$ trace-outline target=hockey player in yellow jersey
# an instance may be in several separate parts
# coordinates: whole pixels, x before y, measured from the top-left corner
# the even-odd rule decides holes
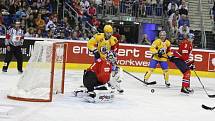
[[[159,36],[159,38],[155,40],[152,44],[150,48],[150,52],[152,53],[152,57],[150,61],[149,68],[149,69],[146,73],[144,77],[144,80],[147,84],[147,82],[155,68],[156,68],[157,64],[159,63],[163,71],[164,78],[166,86],[168,87],[170,86],[169,79],[168,69],[168,65],[167,61],[168,57],[172,56],[172,54],[170,50],[171,45],[170,41],[166,39],[166,32],[164,31],[160,31]]]
[[[106,59],[106,57],[110,52],[113,53],[113,57],[114,55],[117,60],[117,54],[119,44],[117,38],[113,36],[112,37],[113,31],[113,29],[111,25],[105,25],[104,28],[104,33],[98,33],[96,34],[88,41],[87,46],[90,52],[91,51],[94,55],[95,61],[99,61],[101,59]],[[122,68],[118,67],[117,65],[117,61],[116,59],[114,63],[112,63],[112,73],[111,71],[112,76],[110,77],[114,78],[109,82],[109,86],[110,84],[111,88],[116,88],[119,93],[123,93],[123,89],[120,88],[119,83],[121,83],[123,79],[123,73]]]
[[[111,25],[105,25],[104,28],[104,33],[98,33],[96,34],[88,41],[87,46],[89,50],[89,51],[93,52],[95,59],[104,58],[106,58],[107,52],[111,51],[115,53],[117,52],[118,48],[118,41],[116,37],[112,36],[113,33],[113,29]]]

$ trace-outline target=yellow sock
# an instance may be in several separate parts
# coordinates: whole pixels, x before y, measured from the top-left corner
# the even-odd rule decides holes
[[[168,69],[164,70],[163,69],[164,80],[168,82],[169,80],[169,76]]]
[[[145,73],[144,80],[146,80],[147,81],[150,77],[154,69],[152,68],[151,68]]]

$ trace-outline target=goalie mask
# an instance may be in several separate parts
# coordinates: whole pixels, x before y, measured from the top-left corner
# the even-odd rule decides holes
[[[107,57],[106,57],[109,62],[113,64],[115,64],[117,59],[116,54],[115,53],[110,51],[110,52],[107,53]]]

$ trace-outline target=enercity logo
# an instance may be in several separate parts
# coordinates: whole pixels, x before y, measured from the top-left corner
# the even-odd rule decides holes
[[[140,57],[140,50],[135,48],[131,49],[124,49],[120,48],[122,49],[118,49],[118,56],[125,56],[128,57],[126,56],[136,57],[134,58]],[[93,56],[93,54],[89,52],[87,47],[85,46],[73,46],[72,51],[74,54],[87,54],[91,56]]]

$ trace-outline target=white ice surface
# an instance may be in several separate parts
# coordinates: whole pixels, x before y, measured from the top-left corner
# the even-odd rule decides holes
[[[164,84],[163,75],[152,74],[150,80],[156,80],[158,84],[151,86],[144,86],[142,83],[130,76],[125,74],[125,81],[121,83],[125,91],[123,95],[116,95],[114,102],[110,103],[100,104],[94,104],[85,102],[83,99],[74,97],[71,96],[71,92],[82,84],[82,71],[66,71],[65,91],[65,95],[58,95],[54,96],[53,102],[49,103],[37,103],[17,101],[11,100],[6,98],[7,94],[11,88],[13,88],[16,84],[20,75],[18,75],[16,70],[10,70],[6,73],[0,73],[0,121],[215,121],[215,111],[210,111],[202,109],[201,106],[203,104],[210,106],[215,106],[215,99],[211,98],[208,98],[201,86],[196,77],[191,77],[191,87],[195,90],[194,94],[188,96],[180,93],[181,83],[181,75],[175,76],[170,75],[171,88],[166,88]],[[209,94],[215,94],[215,78],[201,78]],[[132,73],[140,78],[143,78],[144,73]],[[155,93],[151,93],[151,89],[155,89]]]

